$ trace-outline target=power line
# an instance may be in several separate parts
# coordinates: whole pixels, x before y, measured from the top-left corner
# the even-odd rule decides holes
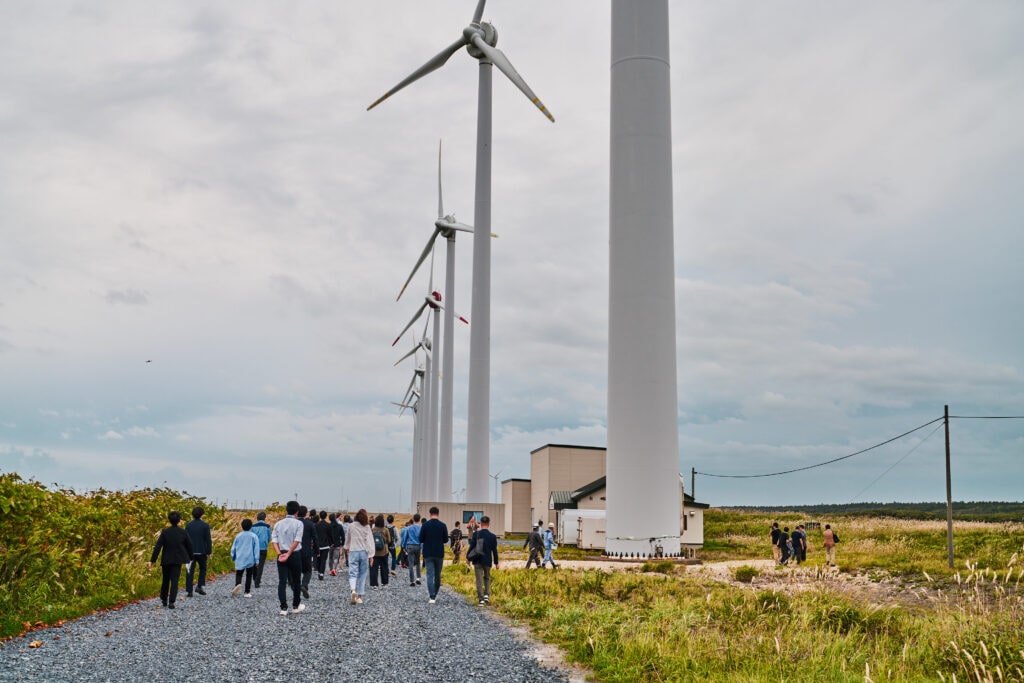
[[[949,415],[950,419],[1024,419],[1024,416],[961,416]]]
[[[807,466],[774,473],[740,475],[718,474],[694,472],[703,476],[722,478],[758,478],[778,476],[812,469],[835,463],[867,452],[902,438],[933,424],[944,420],[944,417],[941,416],[899,435],[859,451],[823,462]]]
[[[921,441],[912,448],[903,456],[872,481],[863,489],[850,499],[849,503],[853,503],[857,499],[908,457],[912,454],[937,432],[944,426],[940,424],[933,430]]]

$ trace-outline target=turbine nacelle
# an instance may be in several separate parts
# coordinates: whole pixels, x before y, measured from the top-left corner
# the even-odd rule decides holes
[[[498,36],[496,28],[491,24],[487,22],[482,22],[478,24],[472,24],[463,30],[463,36],[467,43],[467,52],[474,58],[479,60],[488,59],[488,56],[475,45],[475,39],[478,37],[491,47],[495,47],[497,42]]]

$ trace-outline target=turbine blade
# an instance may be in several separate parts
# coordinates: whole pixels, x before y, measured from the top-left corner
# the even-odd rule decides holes
[[[499,70],[509,78],[551,122],[556,120],[520,75],[502,51],[487,44],[479,34],[473,34],[472,39],[473,44],[490,59]]]
[[[460,321],[468,325],[469,323],[468,319],[461,315],[459,315],[456,311],[455,316],[459,321]]]
[[[410,84],[436,70],[443,66],[453,54],[467,44],[465,37],[460,37],[459,39],[437,54],[409,76],[388,91],[369,106],[366,111],[371,110],[386,99]]]
[[[434,232],[428,241],[426,246],[418,260],[414,266],[409,276],[403,285],[399,294],[396,298],[397,302],[401,297],[419,268],[426,259],[428,255],[432,253],[433,246],[440,231],[436,226]]]
[[[442,172],[441,174],[442,141],[439,139],[438,162],[438,219],[442,219],[444,215],[443,209],[442,190]]]
[[[452,230],[472,233],[474,230],[473,226],[468,225],[457,221],[451,222],[440,219],[434,223],[436,227],[443,230]]]
[[[482,17],[486,0],[479,0],[476,8],[474,12],[472,23],[475,24],[479,24],[482,19]]]
[[[402,330],[396,338],[392,345],[393,346],[397,343],[404,334],[416,321],[422,315],[423,311],[426,307],[426,303],[420,306],[420,307],[406,326]]]
[[[393,367],[399,364],[407,358],[413,355],[418,351],[419,347],[416,346],[396,361],[393,365]]]

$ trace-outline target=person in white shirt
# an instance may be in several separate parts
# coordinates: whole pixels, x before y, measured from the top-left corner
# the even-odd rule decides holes
[[[286,505],[287,516],[276,522],[272,532],[271,541],[277,553],[277,564],[279,577],[278,594],[280,605],[280,615],[288,615],[287,586],[291,585],[293,597],[291,613],[298,613],[305,610],[305,605],[301,603],[301,578],[302,566],[300,549],[304,528],[302,523],[297,517],[299,506],[298,501],[288,501]]]

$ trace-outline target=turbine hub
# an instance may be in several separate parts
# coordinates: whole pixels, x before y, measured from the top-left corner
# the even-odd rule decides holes
[[[463,30],[464,37],[468,40],[474,35],[478,35],[482,37],[485,42],[492,47],[496,46],[498,34],[494,26],[487,22],[482,22],[478,25],[472,25]],[[467,45],[467,50],[471,56],[477,59],[484,59],[487,57],[471,42]]]

